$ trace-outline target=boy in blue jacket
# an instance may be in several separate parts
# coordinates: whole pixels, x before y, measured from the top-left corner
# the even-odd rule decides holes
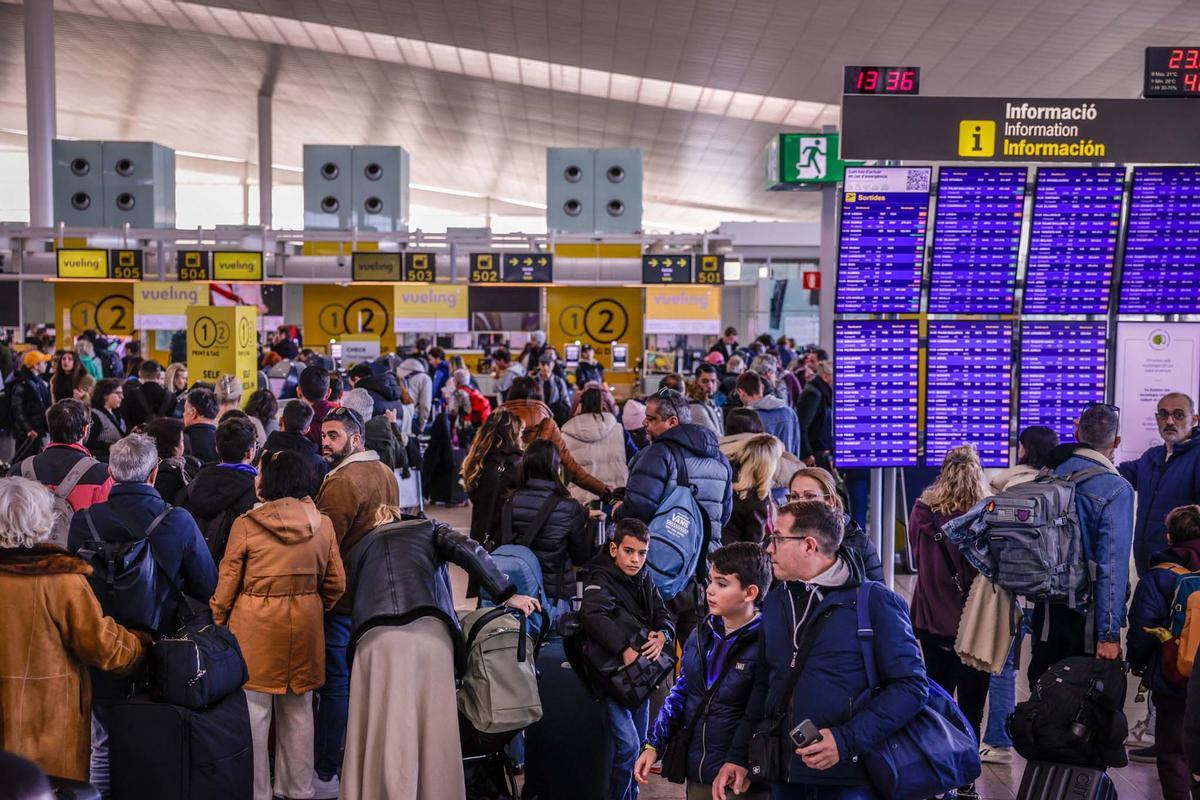
[[[769,588],[771,577],[770,562],[760,545],[740,541],[720,548],[709,555],[710,568],[706,597],[709,615],[689,638],[684,649],[681,674],[661,710],[635,767],[634,776],[639,783],[647,783],[651,766],[674,738],[681,736],[687,749],[687,798],[711,798],[712,783],[726,759],[727,753],[744,713],[755,679],[760,617],[755,604]],[[742,798],[767,797],[766,792],[735,795]]]

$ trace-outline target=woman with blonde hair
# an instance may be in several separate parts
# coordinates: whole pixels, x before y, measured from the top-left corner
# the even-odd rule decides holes
[[[188,373],[187,364],[176,362],[167,367],[164,384],[166,391],[163,408],[159,410],[160,415],[182,418],[184,399],[188,390]]]
[[[960,554],[957,546],[942,534],[942,525],[969,510],[989,493],[985,476],[977,451],[971,444],[964,444],[946,453],[939,476],[921,495],[914,505],[908,528],[917,574],[911,609],[914,631],[921,645],[928,676],[951,694],[957,693],[957,702],[979,736],[990,679],[989,673],[965,665],[953,649],[968,592],[977,572]]]
[[[524,426],[520,417],[509,411],[498,409],[490,414],[475,436],[461,467],[462,484],[471,502],[471,538],[481,544],[497,537],[499,532],[500,511],[503,499],[517,489],[519,482],[519,467],[522,457],[521,438]]]
[[[832,474],[821,467],[805,467],[798,470],[790,477],[787,502],[808,501],[820,501],[843,514],[843,549],[857,556],[868,579],[878,581],[884,580],[881,560],[874,542],[847,512]]]
[[[734,455],[728,455],[733,469],[733,501],[732,512],[722,531],[721,543],[727,545],[736,542],[748,542],[760,544],[768,533],[773,521],[774,511],[771,494],[777,464],[783,454],[783,443],[776,437],[767,433],[759,433],[741,441]]]

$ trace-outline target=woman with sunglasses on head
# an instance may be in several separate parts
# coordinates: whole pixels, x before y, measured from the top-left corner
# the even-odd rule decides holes
[[[861,563],[867,578],[871,580],[883,581],[883,573],[881,559],[873,541],[845,510],[842,498],[838,493],[835,480],[827,470],[817,467],[805,467],[796,471],[790,479],[787,502],[812,501],[823,502],[843,515],[844,531],[842,545],[844,550],[855,555]]]

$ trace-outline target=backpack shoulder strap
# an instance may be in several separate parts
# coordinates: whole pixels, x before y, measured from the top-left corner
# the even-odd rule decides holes
[[[1151,568],[1158,569],[1164,569],[1178,576],[1192,575],[1196,573],[1187,569],[1180,564],[1170,563],[1163,563],[1161,564],[1155,565]]]
[[[681,448],[673,444],[666,446],[674,457],[676,464],[676,481],[678,485],[687,486],[692,486],[686,464],[686,458]]]
[[[1098,466],[1073,472],[1065,477],[1076,485],[1096,476],[1106,474],[1117,474],[1102,466]]]
[[[961,596],[965,598],[970,589],[964,586],[960,573],[950,554],[942,524],[941,516],[931,508],[930,509],[935,529],[933,537],[947,569],[953,577],[956,586]]]
[[[542,504],[534,518],[520,539],[513,543],[529,547],[548,520],[549,516],[563,499],[560,495],[552,491]]]
[[[874,630],[870,620],[869,602],[873,581],[865,581],[858,587],[856,600],[857,612],[857,635],[867,677],[869,690],[879,689],[879,677],[873,649]]]
[[[55,496],[65,500],[92,467],[101,463],[89,456],[79,459],[53,491]]]

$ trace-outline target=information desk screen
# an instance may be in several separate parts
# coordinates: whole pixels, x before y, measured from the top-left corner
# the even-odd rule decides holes
[[[1022,335],[1020,369],[1019,426],[1021,431],[1032,425],[1044,425],[1056,431],[1062,440],[1074,439],[1074,423],[1089,404],[1105,401],[1106,326],[1105,322],[1023,322],[1021,329]]]
[[[1177,314],[1200,313],[1200,167],[1139,167],[1134,170],[1132,194],[1126,237],[1119,307],[1120,313]]]
[[[924,249],[928,215],[931,168],[846,167],[840,225],[836,311],[840,313],[902,313],[919,311]]]
[[[1123,168],[1056,168],[1039,168],[1032,218],[1023,306],[1025,314],[1107,314],[1118,237],[1125,172]]]
[[[1012,347],[1013,324],[1008,321],[982,322],[930,321],[928,329],[925,422],[925,465],[931,467],[940,467],[948,450],[968,442],[975,445],[985,467],[1009,467],[1010,446]]]
[[[835,361],[838,370],[834,417],[834,437],[839,467],[880,467],[915,466],[917,461],[918,399],[918,323],[914,321],[837,321],[835,325]]]
[[[1008,314],[1013,313],[1026,180],[1026,167],[942,167],[939,172],[939,186],[934,228],[929,313]]]

